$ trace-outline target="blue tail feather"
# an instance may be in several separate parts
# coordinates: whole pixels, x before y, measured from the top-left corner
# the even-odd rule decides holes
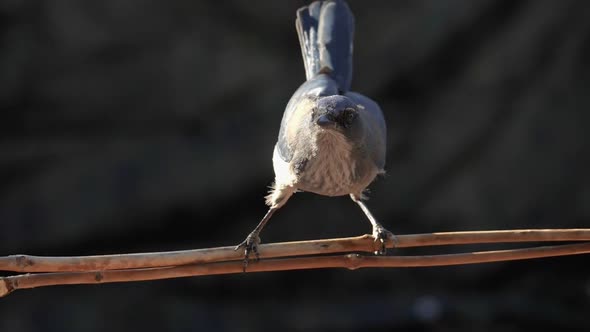
[[[297,12],[296,26],[301,46],[307,80],[321,74],[327,74],[338,83],[340,91],[350,91],[352,76],[352,65],[354,22],[354,18],[347,4],[340,0],[333,0],[329,1],[317,1],[305,7],[300,8]]]

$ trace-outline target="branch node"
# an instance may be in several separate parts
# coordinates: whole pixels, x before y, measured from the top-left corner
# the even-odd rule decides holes
[[[16,266],[20,267],[21,268],[25,268],[29,266],[33,266],[35,264],[33,260],[29,259],[27,255],[19,254],[20,255],[15,255],[13,256],[15,260]]]
[[[15,290],[15,288],[12,282],[9,278],[0,278],[0,297],[3,297],[9,294]]]
[[[353,254],[348,254],[344,256],[347,263],[346,265],[349,270],[355,270],[359,268],[362,260],[363,260],[363,256],[357,253],[351,253]]]

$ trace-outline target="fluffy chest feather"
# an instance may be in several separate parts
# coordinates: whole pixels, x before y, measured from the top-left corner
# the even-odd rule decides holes
[[[362,186],[361,191],[367,184],[363,183],[364,177],[361,171],[365,169],[365,164],[367,161],[355,154],[354,147],[341,135],[337,133],[327,132],[317,135],[314,149],[297,176],[297,188],[307,191],[329,196],[333,196],[346,195],[359,190],[359,186]]]

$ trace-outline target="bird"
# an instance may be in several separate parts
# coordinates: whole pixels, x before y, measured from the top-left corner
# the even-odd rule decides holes
[[[383,113],[377,102],[357,92],[351,91],[354,24],[354,17],[347,3],[342,0],[315,1],[298,9],[296,13],[296,29],[300,43],[305,71],[306,80],[294,93],[288,102],[282,117],[278,138],[274,148],[272,159],[275,176],[275,180],[266,199],[269,209],[262,219],[245,240],[236,246],[235,250],[244,249],[244,272],[252,252],[259,258],[260,233],[276,211],[283,207],[295,192],[309,192],[326,196],[349,196],[362,210],[371,224],[373,239],[381,245],[376,254],[385,254],[387,240],[395,240],[394,235],[382,226],[373,215],[364,202],[366,189],[378,175],[384,174],[387,129]]]

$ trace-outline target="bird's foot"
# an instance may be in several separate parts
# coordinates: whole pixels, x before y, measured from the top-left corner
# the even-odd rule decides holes
[[[393,241],[394,245],[397,241],[395,235],[380,225],[378,225],[374,227],[373,228],[372,236],[374,237],[374,241],[379,243],[380,247],[379,250],[375,251],[376,256],[377,255],[382,255],[386,254],[387,250],[386,245],[388,240],[389,240]]]
[[[258,245],[260,244],[260,238],[257,233],[253,232],[248,235],[246,239],[234,248],[234,250],[238,250],[242,248],[244,249],[243,272],[245,272],[249,262],[249,257],[251,253],[254,253],[257,262],[259,259]]]

